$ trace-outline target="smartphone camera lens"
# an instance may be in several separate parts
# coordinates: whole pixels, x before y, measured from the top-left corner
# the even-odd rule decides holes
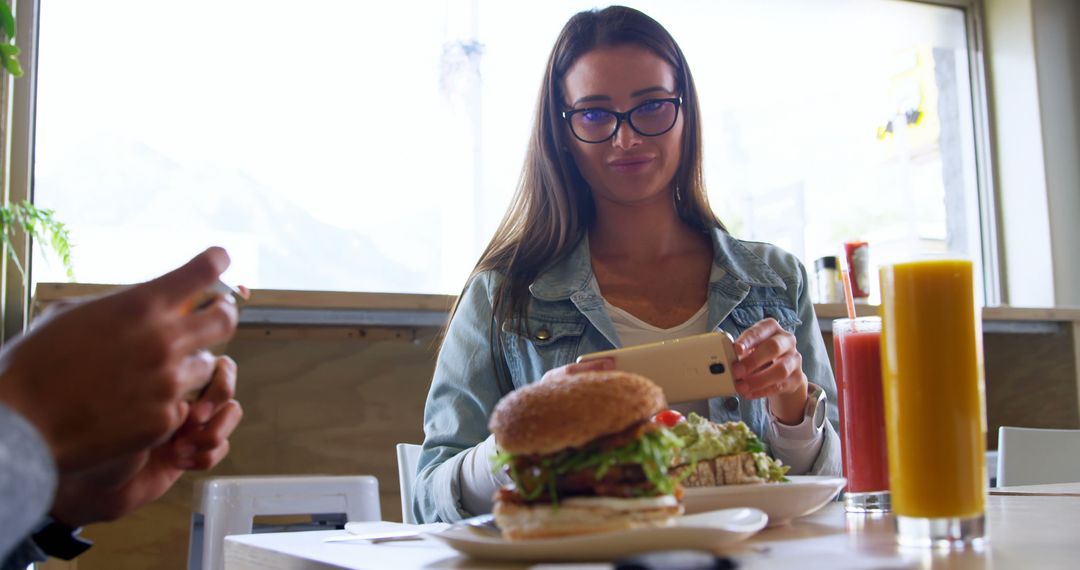
[[[723,374],[725,371],[725,367],[723,363],[712,363],[709,367],[710,372],[713,374]]]

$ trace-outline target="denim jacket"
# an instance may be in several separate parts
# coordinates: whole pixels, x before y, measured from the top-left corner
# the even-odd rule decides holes
[[[475,275],[463,293],[440,352],[425,408],[424,423],[426,435],[418,465],[413,508],[419,522],[454,521],[471,515],[461,507],[460,475],[463,452],[489,437],[488,420],[498,400],[512,390],[539,380],[546,371],[572,362],[580,355],[621,346],[592,273],[587,237],[582,239],[573,251],[538,276],[529,288],[531,295],[526,326],[522,328],[515,322],[503,323],[497,337],[503,351],[503,381],[496,375],[490,348],[493,292],[501,276],[491,271]],[[824,389],[828,403],[824,441],[810,474],[840,475],[840,448],[837,434],[836,385],[809,295],[805,270],[796,257],[772,245],[739,240],[718,229],[712,231],[715,269],[708,290],[709,330],[724,330],[735,336],[764,318],[772,317],[795,336],[807,378]],[[769,418],[764,399],[748,401],[737,398],[715,398],[708,401],[712,421],[743,421],[766,442]]]

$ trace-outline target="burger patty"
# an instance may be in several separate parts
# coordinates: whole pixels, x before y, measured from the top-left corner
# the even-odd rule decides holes
[[[647,496],[655,492],[655,486],[647,478],[640,464],[623,464],[607,467],[602,477],[597,478],[597,469],[591,468],[555,476],[555,491],[558,497],[563,498],[578,496],[598,496],[624,498]],[[650,421],[642,421],[619,433],[602,437],[589,445],[589,451],[598,453],[626,446],[649,432],[660,429]],[[544,460],[554,460],[565,451],[553,455],[515,457],[514,468],[525,477],[535,481],[547,481]],[[538,496],[528,501],[514,489],[501,489],[498,495],[499,500],[517,503],[550,502],[550,490],[546,484]]]

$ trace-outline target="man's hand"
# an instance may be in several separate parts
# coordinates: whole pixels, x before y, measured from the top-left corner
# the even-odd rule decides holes
[[[207,470],[218,464],[229,451],[228,439],[242,417],[240,405],[233,399],[236,375],[236,364],[227,357],[218,357],[213,381],[202,399],[192,407],[192,414],[172,439],[154,448],[103,463],[86,470],[62,475],[50,516],[68,526],[79,527],[92,523],[117,519],[159,498],[173,485],[186,470]]]
[[[48,443],[61,473],[82,470],[125,455],[130,462],[134,454],[165,442],[188,418],[190,404],[182,399],[184,394],[196,391],[208,381],[214,369],[214,359],[201,348],[228,341],[236,328],[237,310],[231,300],[220,297],[204,309],[191,312],[191,300],[210,286],[229,265],[228,255],[220,248],[210,248],[181,267],[157,279],[52,312],[25,335],[15,340],[0,356],[0,401],[30,420]],[[158,465],[161,459],[147,456],[143,463]]]

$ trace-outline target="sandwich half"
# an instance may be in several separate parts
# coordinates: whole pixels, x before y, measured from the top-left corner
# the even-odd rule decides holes
[[[714,423],[692,412],[685,420],[672,424],[671,429],[684,443],[676,454],[674,471],[685,487],[705,487],[788,481],[785,476],[789,468],[767,454],[763,442],[742,422]]]

